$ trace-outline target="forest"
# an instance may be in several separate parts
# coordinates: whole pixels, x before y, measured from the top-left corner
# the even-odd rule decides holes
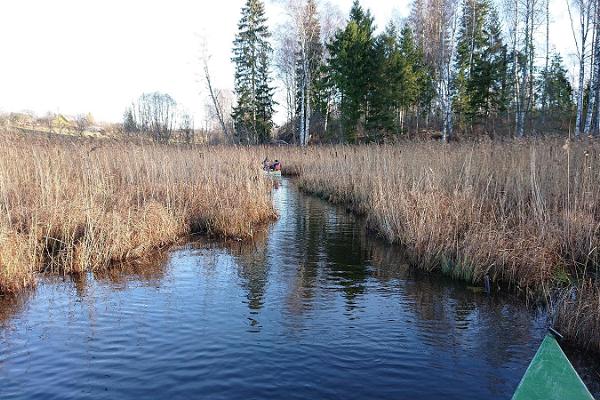
[[[549,0],[516,0],[498,4],[490,0],[414,0],[408,19],[387,22],[383,29],[378,29],[373,15],[356,0],[346,18],[319,8],[315,0],[287,1],[288,21],[277,27],[273,36],[261,0],[248,0],[242,10],[232,57],[235,67],[235,103],[232,114],[231,139],[246,143],[267,143],[274,137],[305,146],[310,143],[379,143],[420,136],[435,137],[448,141],[455,136],[498,136],[519,137],[549,134],[589,135],[598,133],[598,71],[600,60],[595,55],[599,46],[597,6],[593,0],[577,0],[570,8],[579,61],[579,90],[573,89],[562,55],[551,49]],[[273,121],[275,82],[280,82],[285,95],[286,123],[274,130]],[[214,106],[221,121],[228,112],[215,100]]]

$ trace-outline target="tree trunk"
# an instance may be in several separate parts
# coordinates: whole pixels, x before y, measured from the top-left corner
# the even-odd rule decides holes
[[[531,50],[529,45],[530,41],[530,18],[532,17],[530,8],[533,0],[527,0],[526,6],[525,21],[524,44],[525,46],[524,59],[521,66],[521,82],[519,90],[520,92],[520,96],[518,108],[517,132],[517,136],[521,138],[524,137],[524,128],[526,115],[527,109],[526,111],[527,91],[528,93],[527,87],[529,78],[528,74],[529,60],[532,55],[529,50]]]
[[[549,6],[550,0],[546,0],[545,14],[546,20],[546,38],[545,55],[544,78],[543,82],[542,103],[542,127],[546,128],[547,99],[548,87],[549,58],[550,34],[550,15]]]
[[[212,85],[208,67],[208,66],[205,60],[204,70],[205,68],[205,76],[211,99],[216,112],[217,116],[225,137],[229,137],[229,132],[225,123],[220,104],[216,95],[214,92]]]
[[[590,95],[585,125],[584,128],[584,135],[590,135],[592,128],[592,123],[595,106],[596,101],[597,103],[598,87],[598,83],[600,71],[600,37],[599,33],[600,25],[597,16],[598,5],[596,3],[594,20],[593,51],[592,57],[593,61],[593,67],[590,85]]]
[[[575,136],[579,138],[581,131],[581,125],[583,113],[583,100],[585,88],[584,89],[585,79],[585,56],[587,33],[585,21],[585,4],[582,0],[580,10],[580,27],[581,39],[579,59],[579,70],[577,106],[577,111],[575,129]]]
[[[305,125],[304,142],[304,146],[307,146],[310,139],[310,124],[312,111],[311,107],[310,90],[310,76],[307,80],[306,109]]]

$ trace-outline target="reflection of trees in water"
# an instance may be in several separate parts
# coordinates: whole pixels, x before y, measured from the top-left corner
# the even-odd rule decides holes
[[[26,304],[33,294],[33,289],[29,289],[18,293],[14,295],[0,296],[0,327],[4,326],[17,314],[21,313],[25,307]]]
[[[467,288],[465,284],[437,275],[426,274],[408,266],[409,258],[400,246],[387,244],[371,235],[360,218],[354,224],[355,229],[347,229],[353,217],[337,212],[337,224],[329,224],[323,247],[329,265],[336,265],[335,270],[328,270],[328,279],[334,280],[343,286],[346,298],[351,301],[365,292],[365,282],[369,277],[384,283],[386,290],[392,290],[401,295],[404,309],[415,317],[417,329],[430,344],[447,350],[450,340],[455,345],[471,348],[494,367],[499,367],[512,360],[513,354],[507,349],[514,345],[526,345],[535,333],[534,313],[523,306],[521,302],[511,297],[486,296],[478,291]],[[449,335],[430,334],[431,330],[444,331]]]
[[[269,266],[267,260],[267,247],[268,233],[266,229],[256,233],[252,241],[246,242],[227,242],[226,247],[235,260],[238,268],[238,275],[242,280],[242,286],[247,291],[248,306],[251,310],[256,311],[260,310],[264,303],[264,298],[267,286],[269,275]]]
[[[487,361],[492,365],[497,367],[509,362],[514,355],[505,349],[515,346],[525,346],[530,343],[532,337],[540,337],[540,344],[543,333],[542,327],[545,323],[545,313],[541,310],[528,310],[516,299],[490,298],[479,306],[480,311],[477,316],[478,334],[478,340],[474,344],[480,353],[484,354]]]
[[[134,281],[146,286],[159,286],[164,278],[168,267],[169,253],[164,251],[154,253],[143,258],[129,262],[115,265],[108,269],[94,272],[94,280],[110,284],[112,289],[119,290],[126,289],[126,283]],[[75,277],[74,281],[78,294],[85,294],[85,281],[88,277],[84,274]]]
[[[514,359],[515,355],[510,349],[516,346],[526,346],[536,334],[535,316],[533,311],[527,309],[515,299],[498,296],[487,297],[481,293],[477,293],[467,288],[462,284],[437,276],[424,276],[420,274],[416,279],[408,281],[403,287],[404,305],[417,319],[416,329],[430,344],[442,350],[448,350],[449,345],[461,350],[468,350],[495,368],[502,367]],[[448,333],[443,335],[430,334],[440,330]],[[497,384],[501,385],[504,383],[498,380]]]
[[[313,208],[314,200],[306,196],[298,196],[293,222],[294,239],[295,243],[287,249],[272,249],[276,252],[283,250],[297,261],[297,265],[288,287],[286,302],[288,310],[292,315],[301,315],[311,308],[316,291],[319,274],[319,270],[323,268],[323,250],[324,236],[326,225],[321,222],[319,210]]]
[[[107,269],[95,271],[93,274],[93,279],[91,273],[70,274],[64,277],[52,276],[43,276],[44,284],[60,283],[66,280],[71,282],[79,299],[85,299],[90,285],[90,278],[102,283],[109,284],[112,290],[126,290],[128,282],[135,281],[147,286],[158,286],[164,277],[167,266],[168,252],[156,252],[147,257],[142,258],[128,263],[116,264]],[[14,296],[0,296],[0,325],[8,321],[15,315],[21,312],[29,299],[36,289],[29,291],[25,291]]]
[[[288,304],[298,313],[310,308],[317,289],[319,278],[340,288],[346,300],[347,307],[354,308],[356,303],[356,298],[365,292],[365,283],[369,273],[363,256],[359,235],[360,230],[356,228],[353,217],[340,211],[321,201],[307,196],[299,196],[294,221],[293,219],[297,254],[293,255],[299,261],[294,279],[290,286]]]

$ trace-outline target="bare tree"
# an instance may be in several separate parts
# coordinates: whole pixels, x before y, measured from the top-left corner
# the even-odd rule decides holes
[[[590,135],[592,130],[592,121],[596,106],[597,98],[599,93],[600,85],[600,23],[599,19],[600,5],[598,0],[592,0],[593,3],[592,8],[592,23],[593,27],[592,50],[590,60],[591,73],[590,82],[590,90],[587,111],[583,133],[586,135]]]
[[[306,146],[310,138],[310,125],[312,114],[312,90],[318,65],[320,65],[322,56],[320,32],[320,24],[316,7],[314,0],[307,0],[305,4],[302,4],[298,14],[297,29],[298,37],[300,44],[299,58],[298,62],[300,71],[299,83],[298,88],[300,92],[300,99],[301,103],[300,108],[299,119],[300,145]]]
[[[83,136],[83,134],[88,128],[91,124],[91,122],[87,114],[78,114],[75,118],[75,127],[77,132],[79,136]]]
[[[158,92],[142,94],[136,103],[132,107],[132,111],[134,115],[135,125],[140,132],[149,134],[154,141],[159,142],[168,142],[171,138],[176,123],[177,111],[177,103],[170,95]]]
[[[316,71],[322,60],[322,49],[320,21],[315,0],[284,0],[283,4],[289,17],[289,23],[282,26],[277,30],[277,38],[278,49],[276,55],[276,67],[284,83],[286,91],[286,99],[288,111],[288,119],[291,121],[297,112],[298,118],[299,143],[303,146],[307,146],[310,136],[310,125],[312,114],[312,96],[314,84],[317,75]]]
[[[285,91],[286,102],[287,120],[289,122],[294,120],[297,108],[296,103],[296,85],[297,79],[296,56],[298,49],[298,41],[296,37],[294,28],[290,23],[285,23],[280,25],[276,28],[274,37],[275,43],[274,66],[278,77],[282,83]]]
[[[442,88],[443,116],[442,137],[445,142],[451,141],[453,130],[453,106],[452,101],[453,97],[452,82],[454,79],[453,67],[456,51],[456,39],[458,23],[458,1],[447,0],[440,11],[442,14],[440,19],[444,24],[444,28],[440,30],[441,38],[441,49],[442,53],[441,62],[443,66],[443,78],[440,83]]]
[[[230,137],[230,133],[226,123],[225,122],[224,112],[219,100],[219,95],[218,91],[214,89],[211,78],[209,66],[210,56],[207,47],[206,39],[202,37],[200,47],[200,59],[203,71],[203,75],[214,109],[216,115],[222,130],[225,137]]]
[[[49,112],[43,118],[43,121],[46,126],[48,130],[48,133],[54,133],[54,121],[56,117],[55,113]]]
[[[328,45],[334,37],[335,33],[341,29],[344,26],[345,20],[340,8],[328,1],[322,3],[320,17],[321,15],[321,37],[323,48],[323,62],[327,63],[330,57]],[[332,86],[324,89],[326,90],[325,94],[326,98],[324,121],[324,125],[323,130],[327,133],[329,118],[332,111],[334,97],[336,88]]]
[[[194,123],[193,119],[189,113],[183,112],[180,117],[180,125],[179,129],[183,137],[183,139],[186,143],[190,144],[194,142]]]
[[[444,140],[450,140],[452,133],[452,93],[453,67],[458,20],[458,0],[415,0],[412,9],[408,22],[415,35],[415,40],[423,51],[424,59],[432,74],[431,78],[435,85],[437,95],[431,106],[431,111],[438,113],[441,117],[442,133]],[[424,123],[428,126],[431,112],[428,108]]]
[[[569,0],[567,3],[573,36],[576,44],[577,56],[579,62],[577,104],[577,110],[575,128],[575,136],[578,137],[581,132],[581,125],[583,114],[583,105],[585,86],[585,71],[586,61],[589,56],[588,51],[588,37],[595,8],[594,5],[594,0],[574,0],[573,3],[578,14],[578,32],[576,32],[573,14],[569,5]]]

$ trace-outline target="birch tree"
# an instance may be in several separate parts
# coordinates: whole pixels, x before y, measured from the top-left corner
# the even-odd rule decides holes
[[[449,142],[453,134],[453,97],[454,93],[453,86],[454,76],[453,62],[455,58],[457,49],[456,42],[458,23],[458,12],[457,2],[450,0],[444,3],[441,20],[444,24],[444,29],[441,30],[441,45],[442,55],[441,60],[443,67],[443,78],[441,82],[441,89],[443,113],[442,138],[444,142]]]
[[[319,70],[321,66],[323,50],[322,48],[320,20],[315,0],[287,0],[282,3],[287,11],[290,24],[280,27],[278,31],[278,41],[277,64],[280,75],[283,79],[286,92],[286,98],[288,109],[288,120],[292,120],[295,114],[298,118],[298,139],[300,146],[306,146],[310,138],[311,119],[315,98],[314,93],[315,81],[318,77]]]
[[[575,21],[568,0],[567,3],[573,35],[576,45],[578,64],[578,85],[575,130],[575,136],[578,138],[582,130],[581,128],[583,115],[585,84],[585,74],[586,61],[589,56],[588,51],[588,37],[593,16],[594,4],[594,0],[574,0],[573,5],[578,14]],[[577,23],[577,29],[575,26]]]
[[[600,6],[599,2],[595,0],[592,5],[593,11],[593,38],[592,43],[593,43],[591,59],[592,74],[590,80],[590,88],[586,119],[583,132],[586,136],[592,134],[592,122],[598,98],[600,87],[599,81],[600,79],[600,23],[599,18]]]
[[[299,120],[300,144],[305,147],[308,143],[310,138],[310,127],[314,97],[313,89],[315,80],[321,66],[322,58],[322,48],[320,34],[320,24],[316,4],[314,0],[307,0],[306,4],[303,6],[298,28],[298,38],[300,43],[299,48],[300,48],[298,60],[299,73],[298,74],[298,87],[300,104],[299,115]]]
[[[276,47],[274,57],[274,65],[279,81],[283,84],[283,88],[285,92],[287,121],[292,122],[295,118],[297,110],[296,101],[297,75],[297,68],[296,61],[298,50],[298,42],[295,31],[294,26],[288,23],[284,23],[277,27],[275,34],[275,43]]]

